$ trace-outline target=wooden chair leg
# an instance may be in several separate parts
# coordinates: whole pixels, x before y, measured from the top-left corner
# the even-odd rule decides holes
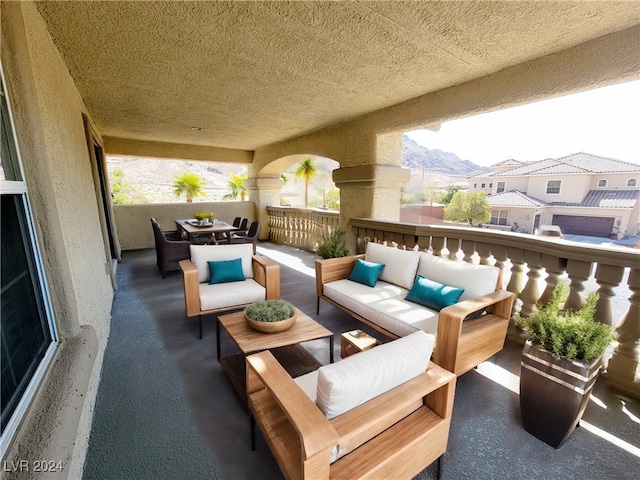
[[[254,415],[250,414],[250,421],[251,441],[251,450],[254,451],[256,450],[255,425],[256,426]]]

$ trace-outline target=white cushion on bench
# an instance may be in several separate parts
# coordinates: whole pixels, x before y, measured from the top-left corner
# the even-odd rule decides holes
[[[226,261],[241,258],[243,272],[246,279],[253,278],[252,260],[253,252],[253,244],[236,244],[232,245],[190,245],[191,262],[198,268],[198,277],[199,283],[209,282],[210,276],[210,270],[207,261]]]
[[[205,311],[248,304],[260,300],[264,300],[266,295],[266,289],[261,285],[252,279],[247,279],[243,281],[222,283],[215,284],[201,283],[199,285],[200,307],[201,311]],[[252,252],[252,244],[247,244]]]
[[[368,242],[365,257],[366,261],[385,265],[378,279],[409,289],[413,286],[420,257],[420,251],[404,250],[387,246],[373,242]]]
[[[368,304],[368,314],[365,318],[372,321],[376,324],[401,337],[410,334],[417,330],[421,330],[435,336],[437,335],[439,313],[424,306],[404,300],[405,296],[399,296],[393,298],[382,300]]]
[[[418,331],[409,335],[346,358],[339,362],[321,367],[318,371],[317,406],[330,419],[340,415],[368,401],[425,372],[429,363],[435,340],[434,336]]]
[[[499,268],[493,266],[473,264],[461,261],[450,260],[435,256],[430,253],[420,252],[420,259],[417,271],[417,275],[421,275],[426,278],[440,283],[446,285],[465,289],[458,301],[462,301],[479,297],[494,292],[496,289],[497,282],[500,272]]]

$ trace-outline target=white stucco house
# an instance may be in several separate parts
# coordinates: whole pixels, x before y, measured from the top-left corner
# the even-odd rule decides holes
[[[499,228],[503,226],[514,230],[532,233],[542,224],[558,225],[564,233],[605,237],[612,236],[637,235],[640,228],[640,165],[581,152],[556,159],[547,159],[531,162],[522,162],[512,159],[502,161],[491,166],[492,171],[468,178],[470,191],[483,191],[488,194],[492,217],[489,226]]]

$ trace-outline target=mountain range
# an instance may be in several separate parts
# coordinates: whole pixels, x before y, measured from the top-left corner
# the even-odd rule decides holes
[[[432,150],[419,144],[405,135],[403,139],[403,161],[402,166],[410,169],[415,172],[423,170],[427,172],[443,174],[443,175],[468,177],[481,173],[490,171],[490,168],[480,166],[468,160],[461,160],[455,153],[447,152],[437,149]]]

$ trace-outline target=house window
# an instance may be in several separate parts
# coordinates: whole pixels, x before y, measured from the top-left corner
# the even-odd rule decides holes
[[[548,180],[546,186],[546,193],[549,194],[559,194],[560,192],[562,181],[560,180]]]
[[[497,182],[497,193],[501,193],[505,191],[505,182],[503,181],[499,182]]]
[[[597,187],[602,188],[607,187],[608,183],[609,182],[605,179],[598,180]]]
[[[4,86],[4,78],[0,75],[1,118],[0,217],[2,236],[0,255],[2,259],[0,283],[2,327],[0,333],[2,345],[1,354],[1,429],[2,457],[10,438],[15,432],[55,352],[57,337],[53,320],[51,304],[44,279],[41,257],[35,235],[28,197],[27,186],[23,179],[19,153],[15,139],[9,104]]]
[[[493,187],[493,183],[489,183],[489,188],[492,188]]]
[[[491,212],[491,219],[490,223],[492,224],[499,225],[507,225],[508,215],[508,210],[504,210],[492,209]]]
[[[627,180],[626,185],[628,187],[637,187],[638,185],[638,180],[635,178],[631,178]]]
[[[486,184],[485,183],[481,183],[481,188],[485,188],[486,186]]]
[[[477,183],[474,183],[473,186],[474,189],[478,188],[477,187]]]

